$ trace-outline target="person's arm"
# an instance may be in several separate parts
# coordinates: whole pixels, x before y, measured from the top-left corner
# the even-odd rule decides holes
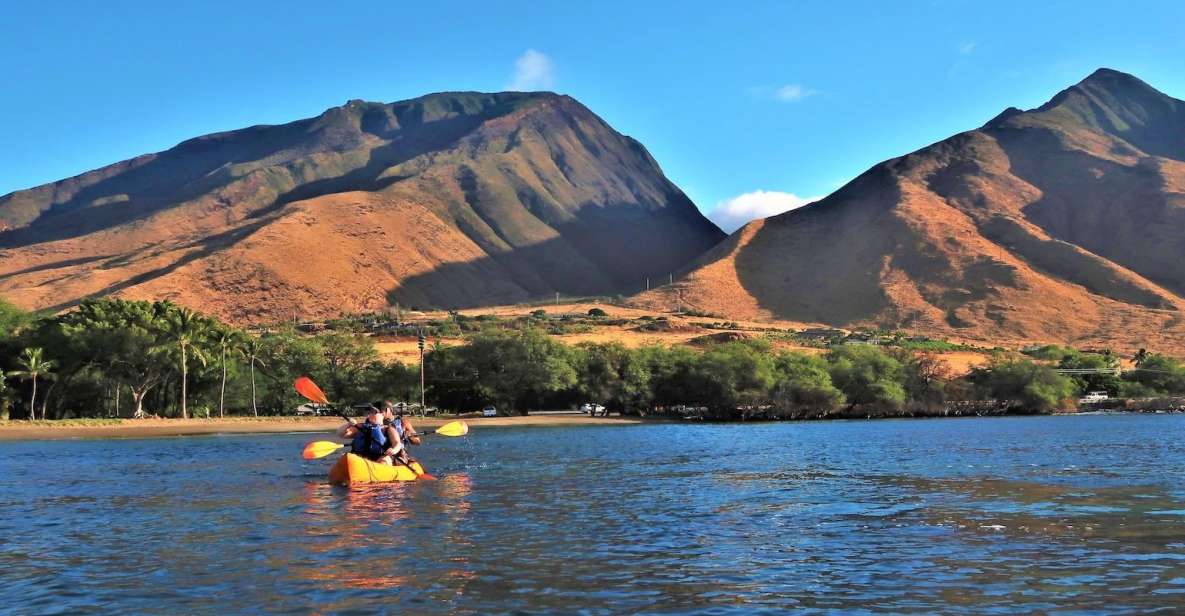
[[[351,424],[347,423],[339,427],[337,431],[338,436],[342,438],[350,439],[354,437],[357,433],[357,429]]]
[[[415,445],[421,444],[421,438],[415,430],[409,419],[406,416],[400,419],[403,423],[404,433],[407,437],[408,442]]]
[[[384,428],[384,433],[390,445],[383,455],[397,455],[402,449],[402,443],[397,432],[393,427],[388,426]]]

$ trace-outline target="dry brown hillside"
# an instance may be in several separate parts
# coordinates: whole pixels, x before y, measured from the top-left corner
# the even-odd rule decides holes
[[[62,181],[0,197],[0,295],[27,308],[64,308],[90,296],[118,295],[136,298],[168,299],[239,322],[277,319],[297,312],[312,318],[383,308],[391,304],[453,308],[514,302],[553,294],[620,294],[643,288],[645,276],[666,277],[724,237],[669,180],[639,142],[619,134],[573,98],[546,93],[447,93],[391,104],[352,101],[313,118],[279,126],[260,126],[193,139],[161,153],[142,156]]]
[[[986,125],[876,166],[819,203],[746,226],[697,261],[679,283],[639,297],[641,304],[672,305],[678,293],[687,305],[735,317],[788,319],[841,325],[878,325],[1001,343],[1040,341],[1179,350],[1185,337],[1185,102],[1164,95],[1132,76],[1104,68],[1031,112],[1009,109]]]

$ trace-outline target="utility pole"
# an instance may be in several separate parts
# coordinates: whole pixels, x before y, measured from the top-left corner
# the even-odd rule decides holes
[[[555,306],[557,306],[558,307],[560,299],[560,293],[557,291],[555,294]]]
[[[650,289],[650,279],[648,276],[646,279],[646,291],[648,292]]]
[[[668,284],[673,284],[673,273],[669,273],[669,280]]]
[[[426,416],[425,393],[425,367],[424,363],[425,353],[425,338],[422,327],[419,332],[418,341],[418,345],[420,357],[420,369],[421,401],[421,417]]]

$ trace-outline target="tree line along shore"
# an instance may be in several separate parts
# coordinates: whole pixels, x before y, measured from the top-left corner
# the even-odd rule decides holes
[[[775,349],[767,338],[723,340],[699,346],[654,344],[632,349],[615,342],[566,345],[549,336],[553,318],[541,311],[513,320],[453,316],[449,324],[429,324],[424,366],[426,404],[457,414],[495,405],[503,415],[597,403],[625,416],[698,418],[708,420],[793,419],[1041,413],[1075,408],[1081,395],[1102,390],[1114,400],[1142,399],[1147,408],[1174,407],[1185,392],[1185,365],[1172,357],[1142,352],[1133,358],[1135,367],[1122,371],[1119,357],[1106,351],[1084,351],[1052,345],[1017,351],[996,350],[988,363],[959,375],[925,346],[832,345],[815,354]],[[359,333],[349,320],[310,333],[286,324],[250,332],[168,302],[92,299],[59,316],[32,314],[0,302],[0,419],[50,419],[149,416],[186,418],[291,414],[302,401],[291,387],[294,376],[311,375],[337,403],[350,404],[381,399],[420,400],[420,366],[381,359],[370,336]],[[434,327],[460,330],[464,343],[445,347],[432,337]]]

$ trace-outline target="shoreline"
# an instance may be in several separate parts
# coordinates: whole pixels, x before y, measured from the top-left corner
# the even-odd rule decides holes
[[[18,420],[0,422],[0,441],[103,439],[146,438],[261,433],[268,434],[292,433],[333,434],[343,422],[340,418],[326,417],[310,418],[276,417],[246,418],[237,417],[222,419],[154,419],[136,420],[130,419],[110,420],[106,423],[95,422],[89,425],[83,420],[56,420],[29,422]],[[412,418],[417,430],[430,430],[452,421],[463,420],[473,429],[512,427],[532,427],[590,425],[635,425],[649,421],[633,417],[590,417],[582,415],[526,415],[528,416],[440,418]]]
[[[0,443],[15,441],[95,440],[250,434],[316,434],[333,435],[342,423],[341,418],[331,417],[306,418],[286,416],[282,417],[237,417],[221,419],[87,419],[35,421],[15,420],[0,421]],[[684,421],[663,416],[640,417],[635,416],[593,417],[575,414],[541,414],[522,416],[412,418],[417,430],[428,431],[453,421],[465,421],[472,429],[519,427],[556,427],[590,425],[633,425],[663,423],[697,424],[714,423],[763,424],[768,423],[905,419],[942,419],[1011,417],[1167,414],[1185,414],[1179,409],[1154,410],[1132,409],[1091,409],[1087,410],[1032,413],[879,415],[865,415],[789,418],[778,420],[760,419],[721,421]]]

